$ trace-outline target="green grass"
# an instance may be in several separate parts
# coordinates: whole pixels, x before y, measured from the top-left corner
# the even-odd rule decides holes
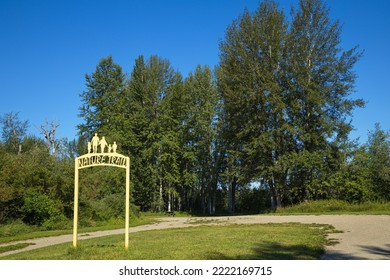
[[[57,236],[67,234],[72,234],[73,230],[73,225],[67,229],[57,230],[45,230],[41,228],[34,226],[29,226],[18,220],[11,223],[3,225],[0,225],[0,244],[16,241],[45,237],[53,236]],[[79,228],[78,231],[80,233],[97,231],[106,230],[116,229],[124,227],[124,219],[113,219],[103,222],[97,223],[93,226]],[[150,215],[137,218],[132,217],[130,220],[130,227],[132,227],[152,223],[154,220],[155,216]]]
[[[353,203],[349,203],[344,201],[338,200],[321,200],[319,201],[314,201],[304,202],[290,207],[286,207],[278,209],[275,213],[284,215],[285,214],[293,214],[291,215],[300,214],[365,214],[386,215],[390,215],[390,202],[375,202]]]
[[[0,246],[0,254],[5,252],[17,250],[27,247],[30,245],[34,245],[34,243],[18,243],[16,244],[4,246]]]
[[[146,217],[157,218],[170,217],[165,213],[167,212],[160,212],[162,213],[156,212],[141,212],[141,216]],[[189,215],[189,213],[188,212],[178,211],[174,211],[174,217],[188,217]]]
[[[210,226],[203,226],[188,228],[141,232],[130,234],[130,247],[127,252],[124,248],[123,235],[118,235],[79,241],[79,248],[72,248],[70,244],[62,244],[25,252],[5,257],[5,259],[16,259],[83,260],[121,260],[125,259],[146,260],[186,260],[243,259],[298,260],[318,259],[324,251],[324,246],[328,244],[327,234],[335,230],[330,226],[326,225],[286,223],[286,224],[244,225]]]

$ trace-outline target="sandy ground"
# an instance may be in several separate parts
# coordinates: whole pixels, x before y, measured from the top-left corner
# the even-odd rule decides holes
[[[290,223],[288,222],[301,223],[331,224],[342,233],[331,233],[328,238],[336,239],[339,243],[326,248],[326,252],[321,258],[325,260],[348,260],[359,259],[390,260],[390,215],[322,215],[316,216],[312,215],[292,216],[267,216],[259,215],[255,216],[241,216],[219,217],[195,218],[160,218],[157,223],[130,228],[130,233],[142,231],[197,226],[204,224],[234,224]],[[0,244],[0,247],[20,243],[33,243],[35,244],[19,250],[5,252],[0,254],[0,257],[57,244],[68,243],[72,244],[72,234],[69,235],[32,239],[4,244]],[[87,233],[82,233],[78,235],[78,240],[117,234],[124,234],[124,229],[102,231]]]

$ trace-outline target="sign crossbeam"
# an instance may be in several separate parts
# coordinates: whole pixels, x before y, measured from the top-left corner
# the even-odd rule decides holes
[[[129,212],[130,204],[130,158],[117,153],[117,145],[115,141],[113,144],[108,144],[104,137],[100,138],[95,134],[90,143],[88,141],[88,153],[84,155],[80,156],[75,159],[74,201],[74,213],[73,236],[73,247],[77,247],[78,210],[79,184],[79,171],[80,169],[98,166],[109,166],[122,168],[126,170],[126,192],[125,199],[126,203],[125,210],[125,248],[128,249],[129,241],[129,222],[130,210]],[[100,152],[97,150],[100,144]]]
[[[111,166],[115,167],[126,168],[126,165],[128,157],[126,157],[117,153],[100,153],[98,154],[89,154],[81,156],[77,158],[78,162],[78,167],[79,169],[97,166]]]

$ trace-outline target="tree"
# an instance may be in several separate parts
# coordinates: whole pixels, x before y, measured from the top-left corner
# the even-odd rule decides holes
[[[20,153],[22,150],[22,141],[26,134],[28,127],[28,121],[21,121],[19,118],[19,113],[10,112],[5,114],[0,118],[0,122],[2,125],[2,138],[5,144],[9,150],[15,153]]]
[[[376,122],[374,131],[370,131],[369,134],[367,147],[368,157],[368,170],[371,187],[375,199],[390,200],[390,133],[385,131],[381,129],[380,124]]]
[[[78,126],[80,135],[87,139],[91,139],[94,133],[99,133],[105,135],[111,135],[116,141],[120,140],[115,138],[118,133],[118,128],[122,127],[119,122],[123,121],[121,102],[121,98],[123,98],[125,82],[125,76],[122,71],[122,68],[117,64],[115,64],[111,56],[101,59],[95,70],[91,75],[85,74],[87,91],[85,91],[80,95],[82,103],[79,116],[84,119],[84,123]]]
[[[333,161],[337,166],[329,168],[328,166],[329,171],[326,172],[327,176],[326,180],[322,179],[321,185],[324,193],[324,199],[335,199],[347,201],[353,203],[360,203],[369,199],[370,199],[369,181],[367,165],[368,161],[368,154],[364,145],[360,145],[356,142],[352,142],[343,148],[343,158]]]
[[[222,136],[226,143],[227,167],[225,174],[232,194],[239,185],[243,186],[253,181],[260,181],[271,190],[272,205],[279,207],[284,203],[320,198],[325,195],[323,185],[328,175],[340,166],[342,147],[348,140],[348,135],[352,128],[350,121],[354,108],[365,104],[362,100],[354,100],[347,98],[353,91],[356,77],[353,67],[362,54],[355,48],[343,52],[340,46],[340,27],[338,21],[332,21],[329,17],[329,9],[319,0],[300,0],[298,9],[292,12],[292,20],[289,28],[286,20],[276,3],[269,1],[261,2],[258,9],[252,16],[247,11],[227,29],[225,41],[221,43],[220,66],[218,73],[218,84],[224,108]]]
[[[183,100],[184,108],[184,118],[182,123],[184,140],[183,145],[186,155],[187,160],[192,159],[192,162],[185,162],[190,168],[186,170],[187,174],[195,174],[193,183],[197,191],[200,195],[200,203],[202,211],[210,214],[214,214],[216,205],[216,194],[218,178],[218,170],[216,156],[217,151],[216,142],[216,111],[218,99],[216,88],[210,68],[206,67],[197,66],[195,72],[189,74],[184,84],[184,96]]]
[[[42,135],[43,133],[44,139],[45,137],[46,144],[51,154],[54,155],[56,154],[56,150],[60,144],[58,139],[56,139],[55,134],[57,129],[59,125],[58,122],[54,121],[50,122],[50,125],[48,120],[47,119],[44,125],[43,123],[40,127],[40,131]]]
[[[0,206],[2,210],[0,216],[0,223],[14,219],[22,218],[26,223],[39,225],[43,224],[48,227],[65,219],[64,213],[69,214],[68,218],[70,218],[73,200],[72,174],[73,170],[73,163],[62,162],[57,158],[50,155],[42,139],[31,137],[26,137],[22,144],[24,148],[22,153],[18,154],[11,152],[2,154],[0,162]]]
[[[341,27],[338,21],[332,21],[329,17],[329,10],[321,0],[300,0],[298,10],[294,13],[287,43],[286,86],[289,107],[287,111],[288,121],[294,129],[293,133],[295,144],[292,160],[295,170],[291,172],[305,188],[301,193],[299,200],[320,198],[323,192],[322,183],[330,173],[335,171],[328,168],[330,163],[343,158],[340,154],[342,147],[348,140],[348,135],[352,128],[350,121],[354,107],[363,107],[364,101],[347,98],[354,90],[356,75],[353,69],[361,54],[356,47],[346,51],[342,51],[340,44]]]
[[[179,120],[176,118],[175,109],[172,103],[179,92],[182,81],[180,75],[173,70],[168,61],[155,56],[150,57],[146,63],[141,55],[135,63],[128,86],[129,96],[128,108],[129,116],[127,124],[130,132],[128,144],[131,156],[137,159],[133,164],[134,196],[137,204],[144,210],[154,209],[160,211],[164,208],[164,196],[167,190],[172,188],[178,181],[179,140],[178,131]]]
[[[285,106],[283,98],[283,89],[281,83],[282,67],[287,26],[283,13],[279,11],[276,3],[267,1],[260,4],[258,10],[252,15],[247,11],[227,29],[226,40],[220,44],[220,66],[218,70],[218,85],[223,105],[223,120],[222,137],[225,142],[227,161],[226,176],[230,192],[230,211],[234,211],[234,196],[235,190],[238,185],[244,186],[254,180],[267,179],[269,185],[274,191],[274,200],[278,199],[280,204],[280,188],[274,184],[272,167],[282,154],[287,140],[283,134],[286,129],[283,118]]]

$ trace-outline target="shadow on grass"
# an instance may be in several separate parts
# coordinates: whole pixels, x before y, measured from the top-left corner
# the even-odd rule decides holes
[[[207,259],[212,260],[230,260],[228,259],[237,260],[315,260],[319,259],[324,252],[324,250],[303,245],[284,245],[277,242],[263,242],[255,245],[251,254],[231,256],[224,255],[223,253],[217,252],[210,252]]]

